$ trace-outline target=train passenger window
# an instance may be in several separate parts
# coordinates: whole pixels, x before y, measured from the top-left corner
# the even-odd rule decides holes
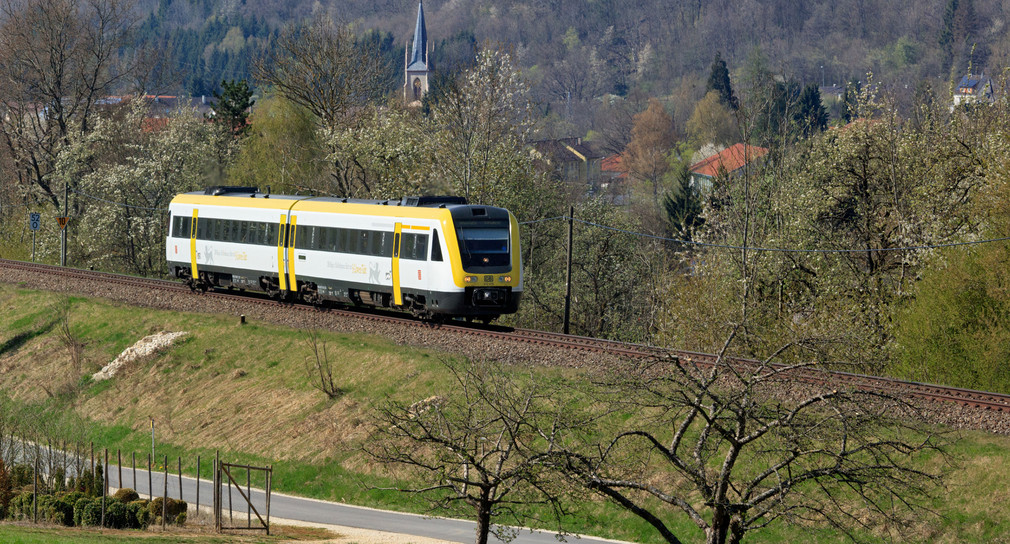
[[[369,231],[370,245],[370,250],[369,254],[373,256],[381,256],[383,253],[383,235],[384,233],[376,231]]]
[[[274,223],[267,223],[266,228],[264,240],[264,245],[275,246],[278,244],[278,225]]]
[[[237,235],[239,243],[248,243],[249,227],[249,223],[246,221],[238,221]]]
[[[369,232],[362,230],[357,230],[357,244],[355,253],[362,255],[366,255],[368,251],[369,244],[368,243]]]
[[[431,261],[443,261],[442,253],[438,235],[437,229],[432,231]]]
[[[207,239],[207,234],[209,226],[209,220],[204,218],[198,218],[197,229],[197,239]]]
[[[185,238],[191,238],[192,217],[180,217],[181,228],[175,235],[176,237]]]
[[[250,222],[249,244],[261,245],[265,242],[263,240],[264,228],[265,224],[258,222]]]
[[[181,231],[181,216],[173,216],[171,222],[170,221],[171,227],[171,232],[169,236],[171,237],[175,236],[176,238]]]
[[[381,257],[392,257],[393,249],[393,242],[394,234],[391,232],[382,232],[381,234],[382,238]]]

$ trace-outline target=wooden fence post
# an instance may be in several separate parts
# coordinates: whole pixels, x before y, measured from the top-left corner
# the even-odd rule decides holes
[[[167,521],[167,504],[168,476],[167,459],[167,455],[164,455],[164,484],[163,499],[162,526],[162,530],[165,530]]]

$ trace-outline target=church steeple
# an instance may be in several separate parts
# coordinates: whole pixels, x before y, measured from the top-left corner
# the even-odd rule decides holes
[[[427,65],[427,38],[423,7],[423,1],[420,1],[414,34],[412,50],[408,69],[418,63],[426,67]]]
[[[428,57],[428,45],[423,6],[423,1],[419,1],[419,5],[412,46],[405,47],[405,72],[404,99],[407,104],[420,104],[421,100],[428,90],[428,80],[432,70]]]

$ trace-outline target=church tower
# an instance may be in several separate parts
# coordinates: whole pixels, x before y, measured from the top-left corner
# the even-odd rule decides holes
[[[419,105],[424,95],[429,91],[429,77],[433,71],[433,67],[429,60],[429,54],[422,0],[419,5],[412,47],[409,43],[405,49],[405,73],[404,96],[405,103],[412,105]]]

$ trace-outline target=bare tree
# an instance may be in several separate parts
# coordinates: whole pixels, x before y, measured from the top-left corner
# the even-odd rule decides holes
[[[291,27],[284,31],[273,48],[254,64],[254,76],[288,100],[305,108],[317,118],[321,128],[331,132],[353,125],[357,116],[369,105],[377,103],[385,93],[386,72],[380,55],[369,40],[358,40],[349,26],[335,24],[327,18],[309,24]],[[369,193],[370,189],[360,167],[351,160],[340,160],[335,153],[332,173],[336,186],[336,193],[346,197]]]
[[[780,520],[827,522],[853,537],[852,527],[869,527],[883,520],[900,522],[905,514],[925,509],[924,500],[942,476],[916,464],[922,453],[942,450],[938,439],[917,422],[915,408],[895,395],[869,390],[832,388],[830,374],[814,372],[816,363],[773,364],[780,352],[763,361],[740,362],[725,356],[733,335],[713,365],[677,357],[662,358],[606,385],[621,412],[640,414],[629,426],[606,439],[568,457],[567,470],[589,487],[649,522],[669,543],[682,542],[670,527],[665,508],[670,506],[688,517],[705,535],[707,543],[739,543],[745,534]],[[819,382],[797,381],[819,375]]]
[[[131,69],[127,66],[116,66],[119,51],[128,45],[136,20],[131,0],[0,0],[0,95],[4,96],[4,111],[0,118],[0,139],[10,152],[20,183],[41,191],[41,197],[58,207],[61,201],[53,174],[57,157],[72,133],[84,134],[90,130],[90,117],[99,101]]]
[[[337,383],[334,377],[334,363],[330,359],[327,349],[327,345],[318,329],[313,329],[306,333],[305,341],[312,355],[305,358],[305,371],[311,385],[324,393],[332,400],[338,398],[343,395],[344,391]]]
[[[503,366],[489,363],[456,364],[446,363],[453,376],[455,394],[447,397],[435,396],[410,404],[391,402],[380,408],[378,416],[378,442],[368,452],[381,462],[405,465],[430,485],[417,489],[400,489],[426,495],[434,508],[454,512],[470,512],[477,520],[476,543],[486,544],[491,532],[504,541],[510,541],[516,530],[499,524],[492,527],[492,521],[503,518],[519,524],[539,517],[532,505],[546,512],[561,531],[560,518],[567,513],[561,501],[566,491],[563,482],[551,468],[563,430],[578,427],[572,411],[561,403],[546,384],[512,378]]]
[[[62,297],[55,305],[54,310],[61,341],[67,349],[70,356],[74,371],[78,373],[82,370],[83,343],[77,336],[72,329],[70,315],[72,306],[72,302],[69,297]],[[52,397],[53,393],[47,389],[47,393]]]

